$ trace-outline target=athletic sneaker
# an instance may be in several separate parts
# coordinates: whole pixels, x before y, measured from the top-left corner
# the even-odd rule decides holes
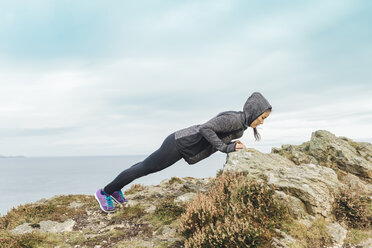
[[[111,195],[113,199],[113,200],[119,204],[122,204],[128,202],[128,201],[124,196],[121,190],[117,191],[116,191]]]
[[[106,194],[101,190],[103,189],[100,189],[95,193],[95,197],[99,204],[101,209],[105,212],[110,213],[115,211],[112,199],[110,195]]]

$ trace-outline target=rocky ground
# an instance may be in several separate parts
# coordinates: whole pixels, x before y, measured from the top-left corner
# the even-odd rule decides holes
[[[56,196],[49,199],[42,199],[35,203],[23,205],[9,212],[5,217],[9,221],[7,229],[11,235],[16,236],[28,233],[48,233],[50,239],[39,246],[48,247],[175,247],[183,247],[183,242],[177,231],[180,215],[184,210],[186,203],[191,200],[198,192],[206,192],[213,178],[196,179],[192,178],[174,178],[162,181],[159,185],[153,186],[134,185],[124,193],[129,202],[123,206],[115,205],[118,209],[115,213],[105,213],[99,207],[94,196],[82,195],[68,195]],[[36,240],[38,237],[30,237]]]
[[[305,232],[319,219],[323,220],[335,247],[372,247],[372,232],[370,228],[362,230],[350,229],[346,224],[337,222],[334,212],[335,197],[342,190],[349,190],[354,194],[369,200],[369,214],[367,222],[371,223],[372,203],[372,144],[365,142],[355,142],[345,137],[337,137],[333,134],[325,130],[319,130],[311,134],[311,140],[300,145],[284,145],[280,148],[273,148],[270,154],[265,154],[253,149],[247,149],[243,151],[228,154],[223,170],[246,171],[252,180],[262,180],[274,185],[276,189],[276,196],[278,200],[289,203],[289,211],[296,221],[306,226]],[[301,241],[289,236],[282,240],[287,245],[291,243],[291,247],[300,247]],[[358,235],[363,237],[364,241],[356,240]]]
[[[277,200],[286,203],[293,220],[284,230],[276,230],[283,238],[273,238],[272,247],[315,247],[322,243],[315,240],[328,240],[333,244],[327,247],[362,248],[372,247],[372,231],[371,227],[372,215],[372,144],[364,142],[355,142],[345,137],[337,137],[324,129],[312,133],[311,140],[300,145],[284,145],[280,148],[273,148],[271,153],[265,154],[253,149],[247,149],[228,154],[223,170],[246,171],[250,180],[262,180],[275,186]],[[42,199],[35,203],[22,205],[12,209],[6,216],[0,218],[0,247],[184,247],[183,239],[178,231],[181,214],[185,211],[188,202],[192,201],[197,194],[208,192],[215,178],[174,178],[162,181],[159,185],[153,186],[134,185],[124,193],[129,202],[121,207],[114,213],[103,213],[93,195],[61,195],[48,199]],[[370,200],[366,202],[368,210],[365,227],[350,227],[350,223],[341,222],[335,215],[336,196],[343,190],[349,190],[357,195]]]

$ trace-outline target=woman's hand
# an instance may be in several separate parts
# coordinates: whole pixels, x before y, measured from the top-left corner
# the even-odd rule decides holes
[[[237,143],[235,148],[235,152],[236,151],[240,149],[246,149],[246,147],[241,141],[238,140],[234,142]]]

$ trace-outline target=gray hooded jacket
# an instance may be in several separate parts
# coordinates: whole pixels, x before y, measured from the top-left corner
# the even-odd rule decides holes
[[[222,112],[205,123],[195,125],[179,130],[175,132],[176,148],[188,164],[193,164],[209,156],[218,150],[224,153],[229,153],[235,151],[236,143],[230,141],[242,137],[244,132],[250,125],[257,118],[266,110],[271,107],[268,101],[264,98],[262,94],[258,92],[254,92],[247,100],[244,104],[243,111],[228,111]]]

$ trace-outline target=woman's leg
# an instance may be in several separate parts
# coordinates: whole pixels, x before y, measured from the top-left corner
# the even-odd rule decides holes
[[[164,169],[168,167],[176,162],[182,158],[181,154],[180,154],[176,148],[174,133],[172,133],[164,140],[160,148],[151,154],[144,160],[135,164],[129,168],[121,172],[113,181],[103,188],[106,193],[111,195],[112,193],[121,189],[135,179]]]

